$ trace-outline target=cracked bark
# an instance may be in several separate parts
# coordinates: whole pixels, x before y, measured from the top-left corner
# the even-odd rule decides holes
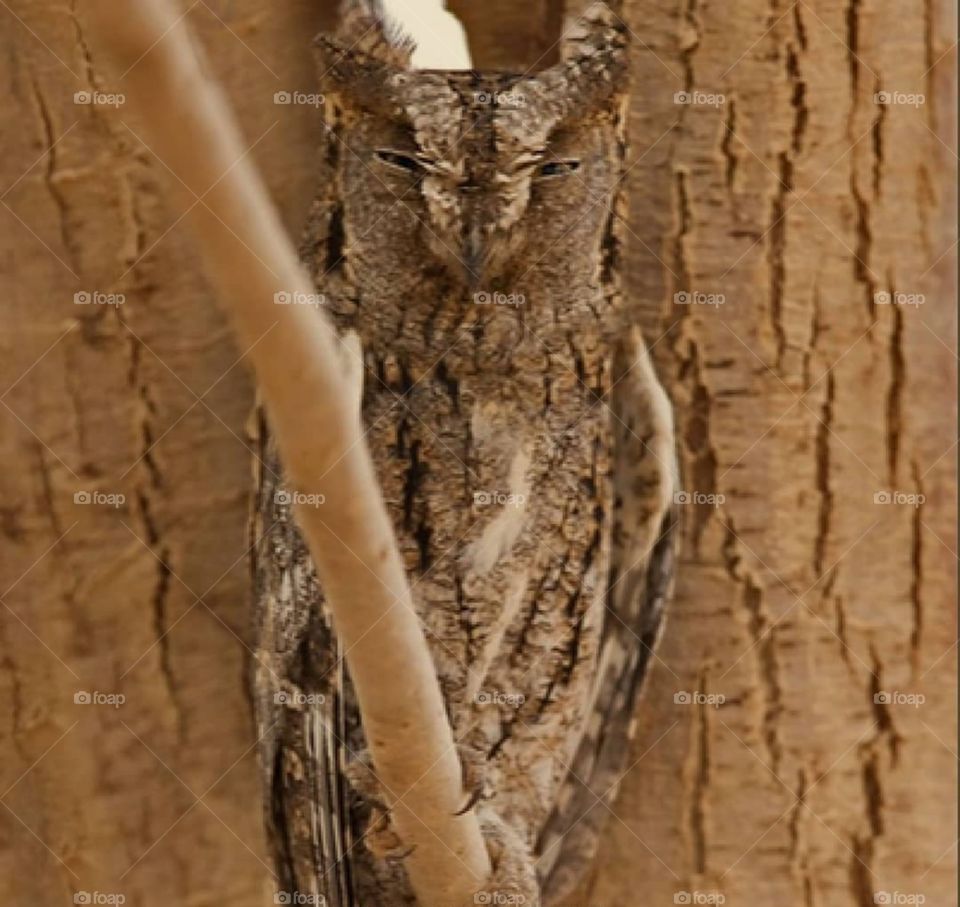
[[[0,260],[4,330],[0,391],[9,410],[0,406],[0,447],[9,466],[0,482],[3,511],[0,583],[8,609],[0,605],[0,695],[10,704],[0,731],[1,791],[11,786],[0,809],[0,901],[46,907],[68,903],[78,891],[124,894],[127,904],[262,905],[267,877],[259,811],[251,713],[242,678],[248,657],[247,577],[243,557],[250,456],[241,441],[252,392],[234,347],[174,206],[156,189],[162,169],[124,124],[141,132],[130,111],[74,105],[75,90],[115,90],[116,82],[87,28],[84,2],[52,7],[16,0],[1,12],[5,49],[0,66],[9,101],[2,116],[7,151],[0,166],[4,250]],[[260,5],[244,0],[216,10],[247,46],[199,6],[189,15],[253,142],[278,121],[254,151],[294,236],[299,231],[314,183],[313,138],[318,126],[306,108],[277,108],[269,102],[275,89],[316,90],[308,37],[330,16],[315,3],[294,2],[249,28]],[[122,320],[106,306],[74,306],[76,291],[125,292]],[[77,690],[124,693],[128,703],[118,710],[73,704]],[[127,496],[121,509],[75,506],[73,493],[93,489]],[[202,392],[220,422],[183,386]],[[206,798],[198,806],[184,785]]]
[[[955,760],[923,725],[951,741],[953,655],[940,658],[954,640],[954,500],[951,398],[955,361],[944,345],[955,334],[951,256],[954,158],[920,124],[949,143],[954,121],[950,10],[937,0],[712,4],[677,2],[626,6],[636,33],[631,231],[624,260],[631,303],[651,342],[661,373],[673,378],[689,490],[724,494],[724,507],[688,513],[678,595],[641,710],[635,751],[595,874],[575,905],[668,904],[681,889],[723,890],[729,902],[859,907],[878,890],[922,891],[930,904],[950,903],[955,891],[953,840]],[[0,735],[1,791],[50,751],[3,799],[69,868],[1,807],[0,900],[56,907],[77,890],[120,891],[130,904],[262,905],[267,871],[249,852],[263,857],[251,723],[245,694],[247,579],[242,561],[249,454],[214,416],[196,401],[155,354],[198,393],[219,382],[205,402],[241,438],[251,399],[242,369],[224,374],[237,358],[175,209],[157,189],[159,168],[113,110],[74,107],[73,91],[113,85],[85,31],[83,2],[55,8],[14,0],[4,18],[3,82],[10,87],[0,194],[26,227],[4,208],[2,393],[28,371],[69,323],[75,327],[6,395],[0,414],[3,590],[65,533],[63,540],[4,597],[14,615],[0,605],[0,693],[10,704]],[[188,14],[243,123],[255,156],[295,237],[317,179],[312,109],[272,105],[274,90],[316,90],[308,37],[320,30],[331,4],[299,0],[270,9],[238,0],[215,8],[257,56],[200,7]],[[452,3],[473,18],[478,65],[528,66],[553,45],[560,3]],[[137,382],[129,383],[132,338],[110,314],[72,306],[75,291],[125,291],[123,317],[143,340]],[[119,722],[120,718],[199,794],[239,759],[206,799],[219,818],[195,806],[121,882],[120,877],[194,803],[181,784]],[[772,315],[769,229],[778,192],[783,206],[781,311]],[[116,715],[78,710],[71,699],[77,689],[120,690],[131,702]],[[73,492],[93,488],[126,493],[131,509],[115,514],[73,506]],[[672,694],[701,685],[729,697],[721,709],[683,711]],[[919,111],[872,104],[879,88],[921,91],[928,101]],[[890,487],[927,497],[921,508],[871,508],[872,494]],[[176,569],[162,595],[169,676],[165,677],[155,606],[161,569],[154,553]],[[927,695],[918,710],[872,703],[880,684]],[[690,288],[727,295],[721,310],[674,306],[673,293]],[[878,290],[926,293],[921,309],[873,305]],[[680,89],[723,92],[724,108],[674,105]],[[117,519],[149,541],[136,490],[143,490],[162,545],[146,550]],[[699,800],[707,823],[699,851],[689,834],[690,803]],[[119,478],[152,443],[157,474],[146,464]],[[762,622],[744,603],[748,587],[762,595]],[[776,700],[763,664],[772,652],[778,664]],[[707,746],[710,772],[687,772]],[[783,159],[792,166],[792,190],[779,184]],[[771,739],[778,741],[778,781],[771,775]],[[859,63],[843,45],[852,23]],[[79,75],[76,81],[29,30]],[[40,242],[78,272],[75,279]]]
[[[757,2],[719,8],[679,0],[656,8],[626,4],[641,40],[632,117],[634,243],[625,256],[640,320],[652,338],[670,338],[653,349],[662,373],[672,375],[686,491],[724,495],[721,506],[688,508],[678,594],[641,714],[633,769],[622,783],[617,815],[600,850],[602,863],[571,904],[669,903],[676,891],[722,891],[729,902],[855,907],[874,902],[874,892],[899,890],[949,900],[956,880],[951,857],[936,862],[952,840],[954,761],[923,725],[952,736],[952,666],[934,663],[952,643],[952,554],[932,535],[934,513],[952,551],[955,535],[946,518],[956,496],[952,470],[934,462],[956,437],[946,378],[956,363],[931,332],[952,337],[951,268],[925,273],[948,245],[933,236],[946,222],[944,170],[950,155],[927,147],[925,126],[948,122],[949,76],[925,71],[949,45],[946,12],[932,0],[900,6],[869,0],[799,4]],[[727,699],[703,730],[697,714],[673,704],[674,692],[704,687]],[[921,91],[934,100],[913,114],[872,101],[878,90]],[[724,93],[728,102],[717,109],[670,103],[676,90]],[[727,295],[723,307],[674,306],[674,292],[690,289]],[[875,304],[879,291],[928,293],[924,310]],[[920,508],[873,506],[873,494],[889,489],[927,497]],[[920,710],[873,702],[889,688],[927,696]],[[919,781],[919,764],[946,774]],[[695,770],[707,746],[710,772]],[[891,16],[903,40],[890,40]]]

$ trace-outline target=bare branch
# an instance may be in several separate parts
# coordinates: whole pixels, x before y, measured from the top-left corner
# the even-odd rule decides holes
[[[325,508],[299,508],[297,516],[322,580],[358,696],[369,748],[386,793],[397,833],[413,849],[405,864],[414,890],[424,907],[447,907],[467,903],[491,874],[490,862],[475,813],[455,815],[465,802],[460,763],[429,650],[420,628],[390,522],[361,433],[359,401],[362,378],[357,345],[339,340],[329,321],[312,306],[272,304],[276,294],[313,292],[250,160],[221,91],[204,72],[182,19],[168,0],[96,0],[89,5],[99,28],[124,72],[130,97],[143,119],[153,149],[181,182],[172,188],[189,207],[197,241],[257,373],[290,482],[297,490],[325,496]]]

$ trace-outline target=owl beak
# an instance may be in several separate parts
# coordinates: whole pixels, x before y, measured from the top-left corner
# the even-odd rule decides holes
[[[465,239],[463,264],[466,283],[471,294],[477,292],[483,284],[487,255],[487,250],[482,231],[479,225],[474,225],[467,233]]]

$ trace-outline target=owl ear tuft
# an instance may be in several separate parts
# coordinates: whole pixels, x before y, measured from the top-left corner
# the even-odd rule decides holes
[[[416,43],[399,20],[387,10],[381,0],[344,0],[341,6],[340,22],[336,36],[340,43],[351,50],[398,69],[410,69],[412,55],[416,49]]]
[[[578,62],[592,60],[612,66],[618,65],[619,59],[625,56],[627,41],[628,29],[621,17],[606,2],[594,2],[578,16],[572,19],[565,27],[561,42],[560,55],[563,63]]]
[[[391,115],[395,107],[389,87],[402,70],[340,42],[337,38],[320,34],[314,42],[317,54],[321,91],[334,95],[347,106],[357,107],[373,112]]]
[[[346,0],[342,7],[340,23],[334,35],[321,34],[315,41],[319,63],[321,87],[325,91],[338,96],[344,103],[390,117],[396,116],[398,106],[392,87],[400,83],[409,67],[415,44],[393,17],[388,15],[378,0]]]
[[[588,116],[611,105],[625,92],[628,73],[628,28],[618,14],[605,3],[595,2],[565,28],[561,49],[561,62],[535,76],[551,102],[560,107],[558,119],[563,120]]]

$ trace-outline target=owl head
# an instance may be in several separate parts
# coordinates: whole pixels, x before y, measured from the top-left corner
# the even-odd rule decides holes
[[[596,4],[566,30],[559,64],[547,70],[522,75],[410,69],[411,44],[364,3],[352,3],[337,36],[317,38],[324,91],[336,99],[338,123],[334,145],[349,248],[361,281],[368,265],[383,269],[385,254],[402,255],[404,261],[443,265],[450,277],[469,289],[488,287],[528,268],[564,270],[563,264],[597,243],[598,228],[609,216],[610,199],[621,169],[618,127],[627,68],[625,26],[603,3]]]

